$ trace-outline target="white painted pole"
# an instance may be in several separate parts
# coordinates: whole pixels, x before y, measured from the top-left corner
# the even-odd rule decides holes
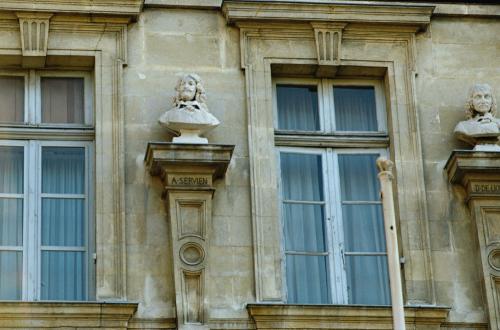
[[[378,176],[381,186],[381,196],[383,207],[384,222],[388,263],[391,295],[393,322],[393,328],[396,330],[405,330],[405,324],[404,309],[402,287],[400,268],[400,264],[395,216],[395,211],[393,199],[393,191],[392,187],[393,173],[392,175],[393,162],[380,156],[376,161],[379,172]]]

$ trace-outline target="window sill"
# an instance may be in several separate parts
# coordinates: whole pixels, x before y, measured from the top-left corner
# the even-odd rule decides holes
[[[256,325],[256,329],[377,329],[392,329],[392,312],[390,306],[321,305],[296,305],[274,304],[248,304],[247,308]],[[405,309],[406,325],[412,325],[425,326],[425,329],[434,329],[439,330],[441,326],[446,320],[450,308],[441,306],[426,306],[410,307],[408,305]],[[410,327],[407,329],[414,329]]]
[[[128,322],[137,309],[138,303],[118,302],[28,302],[0,301],[0,328],[36,328],[69,327],[88,327],[97,328],[101,327],[106,328],[110,327],[118,329],[127,329]]]

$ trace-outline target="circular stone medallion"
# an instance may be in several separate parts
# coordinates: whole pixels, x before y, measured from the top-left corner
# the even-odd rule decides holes
[[[202,247],[198,244],[193,242],[188,242],[190,243],[186,243],[181,247],[179,252],[181,260],[186,264],[192,266],[198,265],[199,264],[203,261],[205,257],[205,253]]]

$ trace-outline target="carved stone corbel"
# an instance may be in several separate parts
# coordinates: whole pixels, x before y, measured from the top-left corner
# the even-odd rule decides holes
[[[54,15],[50,13],[28,12],[17,12],[16,14],[19,20],[20,28],[20,33],[22,53],[22,65],[26,68],[37,68],[44,67],[47,54],[48,37],[50,18]]]
[[[347,23],[327,23],[315,22],[311,24],[314,30],[314,34],[317,54],[318,64],[321,65],[340,65],[341,52],[342,32]]]

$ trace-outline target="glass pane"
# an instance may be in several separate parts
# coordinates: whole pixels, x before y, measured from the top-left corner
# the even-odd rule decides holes
[[[42,123],[67,123],[84,124],[84,78],[61,78],[63,77],[53,78],[43,77],[41,80],[41,93]]]
[[[85,228],[84,203],[84,199],[64,199],[42,198],[42,245],[49,246],[84,246]]]
[[[41,300],[86,300],[86,285],[85,252],[44,251],[42,251]]]
[[[334,98],[335,114],[336,130],[341,131],[378,131],[378,127],[376,110],[375,95],[374,87],[369,86],[365,87],[349,87],[333,87]]]
[[[381,205],[344,205],[342,206],[345,247],[346,252],[386,252],[383,218]]]
[[[0,76],[0,102],[1,106],[0,117],[0,122],[24,122],[24,77],[20,76]]]
[[[23,242],[23,200],[21,199],[0,198],[0,246],[22,246]]]
[[[321,156],[322,155],[290,153],[283,152],[280,154],[281,160],[282,190],[283,199],[290,200],[315,201],[323,201],[323,196],[322,173]]]
[[[326,249],[325,243],[323,206],[319,205],[285,204],[283,206],[284,217],[285,247],[286,251],[317,252],[324,252]]]
[[[320,130],[319,115],[317,86],[277,85],[278,124],[278,129],[289,130],[298,130],[313,131]]]
[[[330,297],[327,278],[327,264],[325,256],[313,256],[291,255],[286,255],[286,273],[288,298],[287,303],[310,304],[326,304],[330,303]]]
[[[0,300],[21,300],[22,284],[22,252],[14,251],[0,251]]]
[[[348,296],[348,304],[380,305],[390,305],[391,301],[390,299],[389,280],[387,265],[387,258],[384,256],[346,256],[346,269]]]
[[[23,188],[24,182],[24,147],[20,146],[0,146],[0,193],[5,193],[22,194],[24,190]]]
[[[83,194],[85,190],[84,181],[85,183],[85,148],[81,147],[42,147],[42,193],[79,194]]]
[[[339,163],[340,181],[342,201],[380,201],[380,190],[379,181],[377,177],[376,160],[379,156],[378,154],[339,154],[338,159]]]

